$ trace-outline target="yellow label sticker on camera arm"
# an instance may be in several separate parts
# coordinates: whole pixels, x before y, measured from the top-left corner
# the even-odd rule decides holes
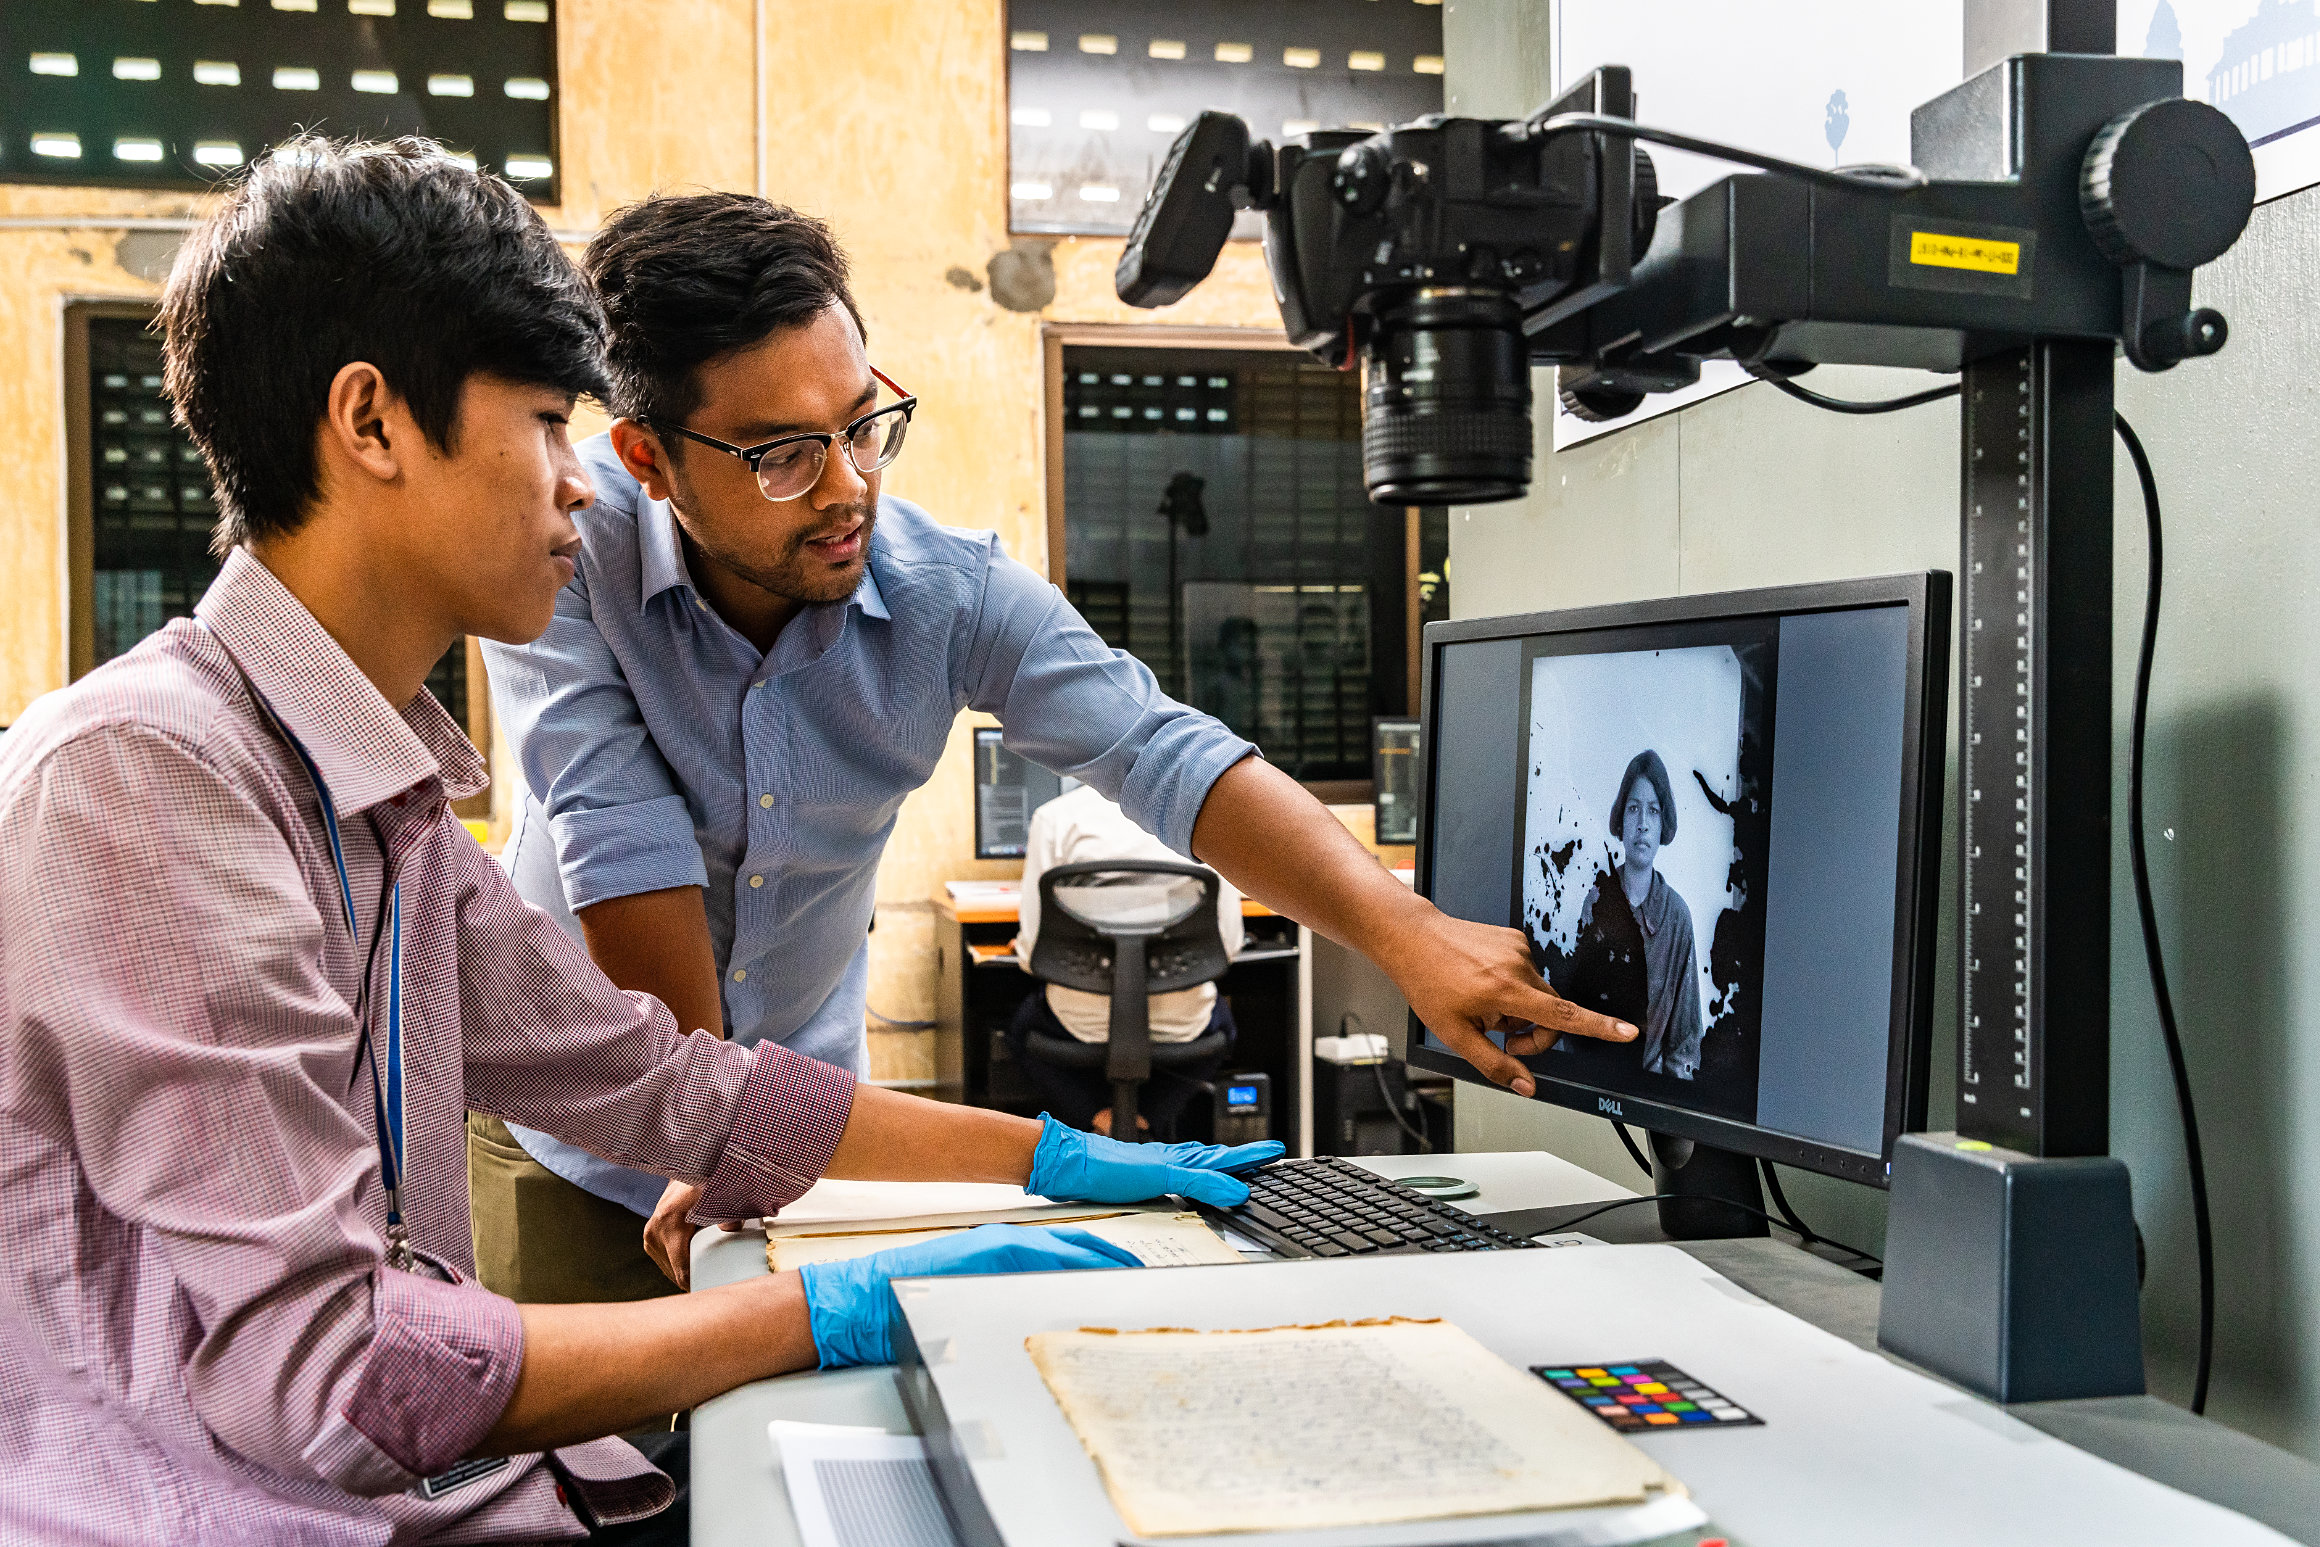
[[[1910,232],[1909,260],[1911,264],[2013,276],[2021,270],[2022,244],[2018,242],[1980,238],[1920,230]]]

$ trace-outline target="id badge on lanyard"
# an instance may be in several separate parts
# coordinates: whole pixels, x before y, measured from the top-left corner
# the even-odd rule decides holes
[[[370,974],[370,957],[364,957],[364,977],[357,1004],[362,1048],[372,1076],[375,1133],[378,1142],[387,1209],[388,1263],[406,1272],[417,1267],[399,1203],[405,1150],[402,1015],[402,938],[399,879],[390,887],[381,919],[374,927],[373,950],[383,946],[388,956],[383,1070],[370,1016],[365,1014]],[[298,758],[316,792],[328,838],[348,927],[359,951],[362,943],[334,805],[321,771],[301,742],[261,698],[260,702]]]

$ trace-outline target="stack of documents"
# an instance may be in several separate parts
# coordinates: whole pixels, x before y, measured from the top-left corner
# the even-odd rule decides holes
[[[1022,1205],[1005,1208],[845,1220],[799,1221],[791,1210],[768,1224],[767,1260],[773,1272],[792,1271],[809,1263],[843,1260],[958,1233],[989,1223],[1014,1223],[1083,1229],[1127,1250],[1147,1267],[1239,1263],[1245,1260],[1196,1214],[1156,1208],[1051,1203],[1030,1198]]]

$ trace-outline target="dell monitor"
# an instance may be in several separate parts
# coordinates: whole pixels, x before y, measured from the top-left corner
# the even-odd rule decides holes
[[[1003,729],[995,727],[974,728],[975,856],[978,860],[1024,858],[1029,820],[1036,809],[1063,792],[1067,781],[1051,771],[1016,754],[1003,744]]]
[[[1882,1187],[1897,1134],[1924,1127],[1945,745],[1950,576],[1931,573],[1433,624],[1425,627],[1417,888],[1452,916],[1523,930],[1541,972],[1563,997],[1639,1027],[1632,1044],[1570,1037],[1526,1058],[1539,1099],[1642,1127],[1655,1134],[1657,1192],[1696,1191],[1668,1172],[1717,1159],[1746,1186],[1707,1193],[1759,1208],[1755,1162],[1766,1159]],[[1471,1066],[1413,1023],[1410,1063],[1476,1081]],[[1660,1222],[1669,1235],[1733,1233],[1675,1228],[1663,1203]]]

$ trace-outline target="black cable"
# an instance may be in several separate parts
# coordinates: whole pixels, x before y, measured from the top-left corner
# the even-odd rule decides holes
[[[1520,126],[1515,141],[1530,137],[1548,137],[1577,132],[1589,132],[1657,144],[1817,185],[1852,192],[1898,192],[1927,185],[1928,179],[1922,171],[1910,166],[1865,166],[1849,169],[1822,168],[1601,114],[1571,112],[1527,121]]]
[[[1383,1073],[1384,1062],[1380,1060],[1370,1064],[1383,1102],[1399,1128],[1419,1145],[1419,1154],[1433,1154],[1431,1145],[1424,1133],[1407,1122],[1399,1104],[1394,1101]],[[1362,1019],[1358,1011],[1348,1010],[1341,1016],[1338,1035],[1342,1038],[1348,1035],[1348,1026],[1361,1023]]]
[[[942,1023],[938,1020],[901,1020],[888,1016],[865,1004],[865,1010],[870,1018],[892,1028],[904,1030],[924,1030],[938,1028]]]
[[[1734,1201],[1700,1194],[1659,1193],[1612,1201],[1560,1223],[1541,1234],[1562,1233],[1598,1216],[1624,1207],[1679,1199],[1733,1209],[1759,1218],[1770,1224],[1804,1233],[1796,1226],[1764,1210]],[[1880,1257],[1825,1236],[1814,1236],[1804,1244],[1829,1245],[1862,1260],[1882,1266]]]
[[[2158,1018],[2174,1084],[2184,1137],[2196,1242],[2199,1303],[2197,1360],[2191,1412],[2201,1415],[2206,1404],[2212,1366],[2215,1292],[2212,1235],[2207,1186],[2193,1093],[2170,992],[2149,877],[2144,835],[2144,770],[2149,691],[2161,605],[2163,557],[2161,508],[2150,463],[2138,436],[2122,415],[2114,415],[2115,428],[2135,467],[2144,502],[2148,535],[2146,604],[2134,685],[2130,750],[2129,846],[2134,887]]]
[[[1750,375],[1809,405],[1829,411],[1852,415],[1874,415],[1915,407],[1959,395],[1963,383],[1954,383],[1893,399],[1865,402],[1833,398],[1800,386],[1793,381],[1759,364],[1748,362],[1739,362]]]
[[[1608,1119],[1628,1152],[1647,1177],[1657,1178],[1651,1164],[1622,1122],[1616,1119]]]
[[[1789,1203],[1779,1182],[1775,1169],[1770,1162],[1759,1158],[1758,1167],[1776,1209],[1790,1227],[1803,1237],[1807,1245],[1824,1238],[1804,1223]]]
[[[1421,1130],[1412,1126],[1406,1119],[1400,1106],[1393,1098],[1384,1075],[1384,1060],[1378,1060],[1370,1064],[1382,1099],[1399,1128],[1419,1146],[1418,1154],[1433,1154],[1430,1142]]]

